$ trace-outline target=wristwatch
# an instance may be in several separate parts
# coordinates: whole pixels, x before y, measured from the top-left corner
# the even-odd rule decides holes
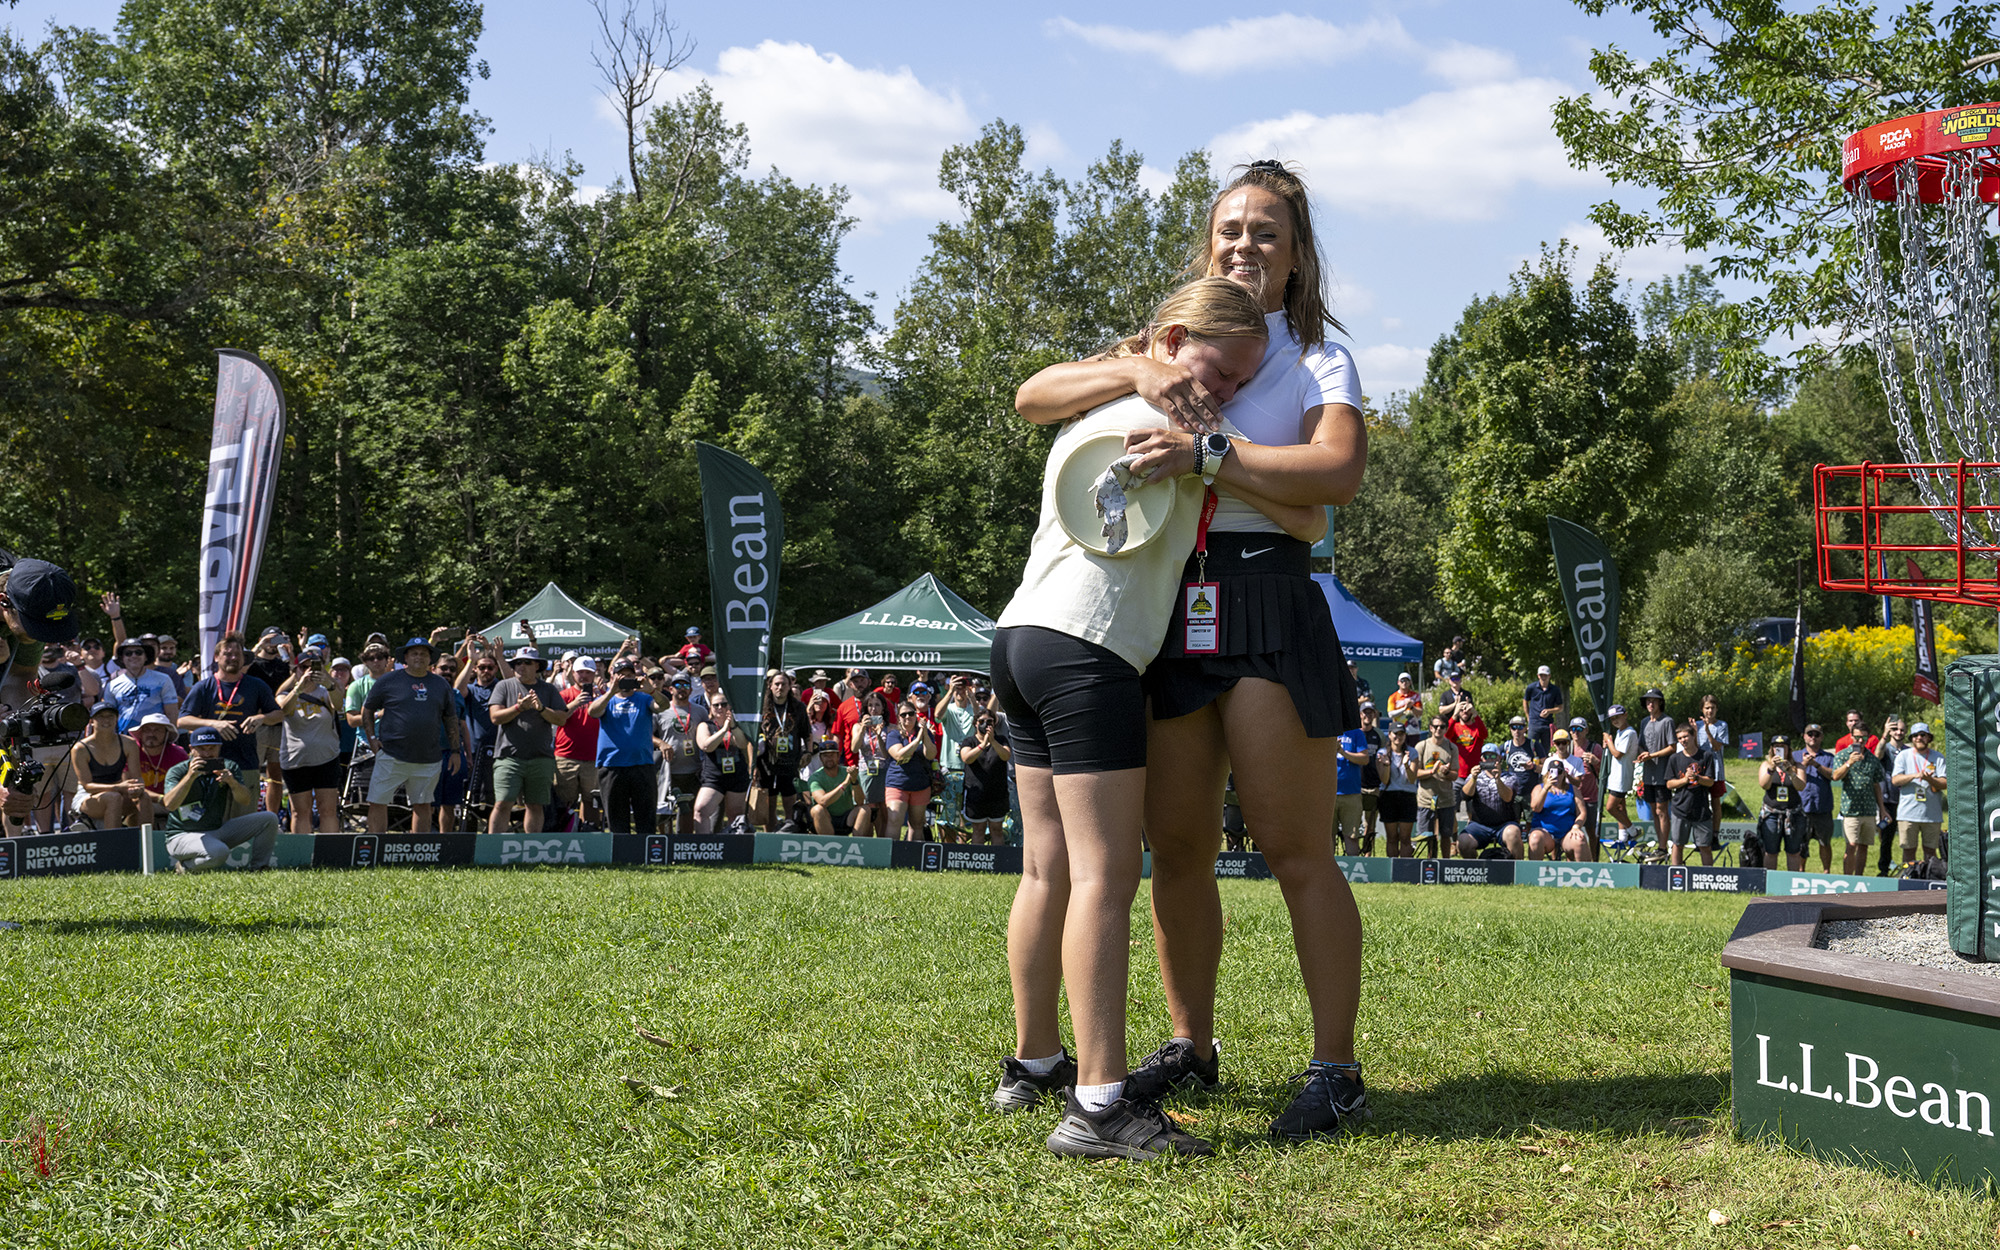
[[[1197,456],[1198,470],[1205,484],[1212,485],[1223,460],[1232,448],[1232,441],[1219,431],[1202,436],[1197,441]]]

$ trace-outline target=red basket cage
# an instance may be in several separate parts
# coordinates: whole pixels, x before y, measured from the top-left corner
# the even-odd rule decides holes
[[[2000,462],[1958,462],[1925,464],[1818,465],[1814,471],[1815,548],[1819,585],[1825,590],[1928,599],[2000,610],[2000,544],[1988,541],[1995,533],[2000,504],[1980,502],[1990,493],[2000,496]],[[1884,524],[1903,515],[1933,518],[1946,532],[1940,541],[1923,542],[1886,538]],[[1919,480],[1932,484],[1943,506],[1925,503],[1919,491]]]

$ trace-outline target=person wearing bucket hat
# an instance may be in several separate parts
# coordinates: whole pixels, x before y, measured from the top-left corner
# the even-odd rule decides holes
[[[1078,516],[1066,494],[1077,490],[1105,502],[1104,478],[1122,454],[1126,432],[1164,427],[1168,417],[1138,395],[1109,397],[1059,414],[1070,419],[1051,447],[1044,473],[1040,515],[1021,585],[998,619],[991,664],[993,690],[1008,719],[1023,818],[1023,875],[1010,917],[1008,948],[1017,1025],[1016,1056],[1005,1059],[992,1103],[1001,1110],[1023,1109],[1070,1087],[1062,1120],[1047,1144],[1056,1154],[1146,1159],[1165,1154],[1208,1154],[1210,1145],[1177,1130],[1158,1105],[1159,1089],[1129,1084],[1125,1035],[1130,906],[1138,887],[1147,751],[1142,673],[1154,660],[1180,592],[1179,573],[1195,545],[1206,493],[1196,477],[1150,483],[1129,477],[1119,484],[1126,533],[1113,555],[1108,514]],[[1261,308],[1236,284],[1213,278],[1187,284],[1162,301],[1142,332],[1117,344],[1107,358],[1186,374],[1196,390],[1228,398],[1258,368],[1269,336]],[[1076,1038],[1074,1061],[1059,1041],[1058,992],[1066,982]],[[1312,525],[1311,509],[1282,510],[1293,525]]]
[[[176,741],[173,722],[161,713],[152,713],[142,720],[135,734],[141,778],[154,803],[163,806],[165,790],[164,776],[172,766],[188,757],[185,749]]]
[[[1910,745],[1901,749],[1895,757],[1890,781],[1899,791],[1897,807],[1898,835],[1901,863],[1912,864],[1919,847],[1926,858],[1935,856],[1941,845],[1943,806],[1947,782],[1944,756],[1934,750],[1931,726],[1923,721],[1909,726]]]
[[[148,714],[160,713],[172,718],[179,715],[180,696],[174,682],[154,666],[156,655],[156,645],[141,639],[130,639],[118,645],[114,655],[119,667],[103,690],[105,698],[117,706],[119,731],[130,734]]]
[[[450,683],[431,669],[436,649],[424,638],[411,638],[401,649],[403,668],[384,674],[374,682],[363,702],[362,736],[375,751],[368,792],[368,820],[370,833],[387,832],[387,808],[399,788],[404,790],[412,812],[412,833],[432,832],[433,800],[440,773],[460,768],[463,725]]]
[[[280,822],[275,814],[259,809],[231,818],[232,809],[255,806],[256,796],[243,780],[244,770],[224,753],[227,735],[219,728],[204,725],[193,730],[190,741],[191,756],[169,768],[164,779],[168,855],[176,861],[176,872],[201,872],[224,866],[232,849],[248,841],[252,847],[250,866],[253,870],[272,868]]]

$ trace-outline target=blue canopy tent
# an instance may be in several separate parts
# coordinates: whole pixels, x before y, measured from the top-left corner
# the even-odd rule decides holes
[[[1325,595],[1347,659],[1354,662],[1361,677],[1368,681],[1381,708],[1386,713],[1386,698],[1395,688],[1397,675],[1409,663],[1422,664],[1423,644],[1382,621],[1357,600],[1334,574],[1317,572],[1313,576]]]

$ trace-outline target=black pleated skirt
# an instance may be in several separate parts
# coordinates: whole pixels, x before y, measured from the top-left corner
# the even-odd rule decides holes
[[[1221,605],[1220,653],[1212,656],[1185,655],[1185,600],[1178,592],[1163,647],[1143,677],[1154,720],[1174,719],[1200,710],[1247,676],[1282,684],[1290,694],[1308,737],[1327,738],[1359,726],[1356,687],[1348,670],[1324,592],[1310,577],[1310,544],[1284,536],[1266,533],[1210,533],[1205,576],[1219,586]],[[1197,579],[1197,557],[1189,556],[1183,581]]]

